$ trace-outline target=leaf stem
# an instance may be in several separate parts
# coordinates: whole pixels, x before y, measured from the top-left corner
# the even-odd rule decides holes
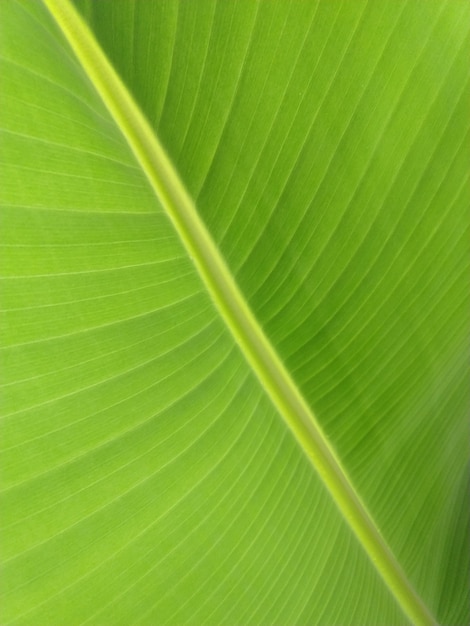
[[[193,260],[201,277],[226,324],[262,385],[323,481],[339,509],[405,614],[413,624],[424,626],[436,625],[436,621],[413,588],[355,489],[312,412],[245,301],[217,247],[198,214],[194,203],[153,130],[99,46],[91,32],[69,0],[43,0],[74,51],[91,81],[120,129]]]

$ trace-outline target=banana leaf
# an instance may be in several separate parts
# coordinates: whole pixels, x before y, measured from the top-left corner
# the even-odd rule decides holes
[[[2,623],[13,626],[288,625],[390,626],[410,624],[469,624],[468,383],[469,30],[470,4],[465,0],[341,1],[236,0],[4,0],[0,1],[1,149],[1,491]]]

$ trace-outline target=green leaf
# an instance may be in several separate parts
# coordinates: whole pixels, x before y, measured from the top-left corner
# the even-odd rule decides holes
[[[464,1],[343,3],[125,1],[75,3],[92,29],[89,33],[67,0],[46,0],[51,12],[34,0],[0,2],[2,76],[5,95],[1,113],[2,214],[2,491],[3,623],[39,626],[85,624],[393,624],[438,622],[459,625],[468,622],[467,389],[466,341],[468,298],[468,53],[469,9]]]

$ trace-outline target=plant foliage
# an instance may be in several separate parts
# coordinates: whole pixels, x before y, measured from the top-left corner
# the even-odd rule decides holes
[[[66,25],[56,16],[68,0],[4,0],[0,1],[1,128],[2,482],[1,490],[2,624],[30,626],[211,624],[402,625],[410,619],[350,517],[337,507],[341,498],[290,423],[282,404],[286,388],[295,389],[318,423],[321,442],[349,476],[351,486],[403,570],[406,581],[439,623],[458,626],[469,622],[467,361],[468,307],[468,68],[470,5],[463,0],[353,2],[252,0],[76,0],[77,16]],[[132,112],[120,120],[123,100],[103,101],[94,72],[94,48],[103,50],[132,99]],[[142,112],[151,126],[141,142],[165,147],[169,166],[148,165],[164,181],[158,193],[127,130]],[[166,195],[174,175],[209,243],[190,247]],[[208,262],[231,284],[255,332],[248,340],[232,323],[222,287],[212,287],[201,260],[214,243]],[[267,384],[249,349],[266,340],[267,369],[278,360],[285,375],[278,384]],[[92,34],[88,63],[73,51],[66,34],[84,19]]]

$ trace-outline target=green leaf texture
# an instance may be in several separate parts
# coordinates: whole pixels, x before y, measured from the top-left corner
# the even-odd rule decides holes
[[[1,481],[2,624],[30,626],[285,625],[391,626],[410,623],[388,583],[383,580],[321,473],[317,472],[275,404],[201,273],[197,257],[187,247],[111,112],[97,92],[91,71],[79,61],[52,15],[39,0],[0,1],[1,155]],[[468,559],[468,218],[469,108],[468,71],[470,7],[465,0],[323,2],[188,0],[77,0],[76,7],[160,141],[260,330],[303,398],[412,586],[439,623],[460,626],[469,622]]]

